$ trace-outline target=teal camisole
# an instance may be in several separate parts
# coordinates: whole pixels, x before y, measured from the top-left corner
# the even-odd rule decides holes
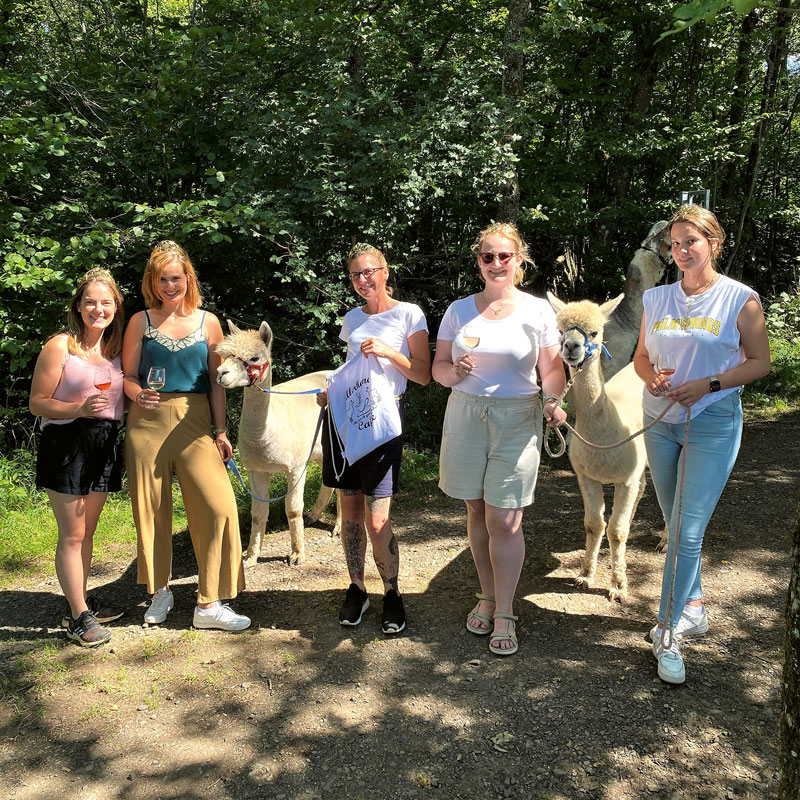
[[[188,335],[176,340],[165,335],[152,326],[148,312],[145,311],[147,323],[143,336],[139,372],[139,377],[142,387],[146,387],[148,372],[151,367],[163,367],[166,371],[166,382],[160,392],[208,393],[212,390],[208,369],[208,348],[204,325],[205,312],[203,312],[199,327]]]

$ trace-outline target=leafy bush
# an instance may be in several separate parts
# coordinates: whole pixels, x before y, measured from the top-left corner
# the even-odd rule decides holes
[[[800,400],[800,292],[793,295],[783,292],[769,304],[766,311],[766,324],[770,342],[772,365],[770,374],[748,386],[747,397],[755,406],[774,407],[776,411],[786,411],[794,403]]]

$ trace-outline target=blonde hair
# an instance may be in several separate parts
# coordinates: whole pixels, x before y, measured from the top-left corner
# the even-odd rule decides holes
[[[686,204],[679,207],[675,212],[669,222],[670,233],[674,224],[687,223],[692,225],[709,240],[717,242],[717,247],[712,249],[711,260],[715,267],[721,253],[723,244],[726,238],[725,232],[713,212],[700,205]]]
[[[357,243],[351,247],[347,257],[347,264],[348,270],[351,263],[360,256],[365,255],[373,256],[379,263],[379,267],[384,267],[391,273],[389,265],[382,251],[367,243]],[[385,287],[386,292],[389,296],[393,296],[393,288],[387,284]]]
[[[164,270],[175,260],[180,264],[187,279],[187,288],[183,303],[183,311],[187,312],[201,307],[203,300],[195,271],[187,253],[179,244],[170,240],[163,240],[154,247],[148,259],[142,281],[142,293],[148,308],[160,308],[162,303],[158,289],[158,282]]]
[[[499,235],[514,242],[516,253],[522,258],[523,262],[535,268],[534,262],[529,253],[527,243],[523,240],[517,227],[513,223],[497,222],[491,224],[480,232],[475,242],[471,247],[471,251],[478,260],[484,240],[488,237],[494,235]],[[524,266],[516,266],[513,284],[519,285],[524,277]]]
[[[80,309],[83,295],[88,286],[94,283],[100,283],[106,286],[114,299],[115,305],[114,317],[111,323],[103,332],[101,343],[101,352],[104,358],[112,359],[121,353],[124,324],[124,318],[123,299],[119,288],[110,272],[106,269],[96,268],[87,272],[80,281],[69,301],[67,319],[67,327],[62,333],[66,333],[68,350],[71,354],[80,355],[83,351],[83,341],[85,334],[85,327]]]

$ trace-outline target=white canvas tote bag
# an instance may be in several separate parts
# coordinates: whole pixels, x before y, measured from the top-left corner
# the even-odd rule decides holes
[[[401,434],[402,429],[399,411],[392,387],[375,355],[358,354],[327,377],[328,405],[341,446],[332,441],[331,453],[340,452],[350,465],[368,453]],[[335,439],[334,426],[329,424],[331,434]]]

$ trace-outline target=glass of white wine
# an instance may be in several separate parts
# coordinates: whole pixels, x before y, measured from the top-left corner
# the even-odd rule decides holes
[[[469,351],[470,356],[474,356],[474,349],[480,345],[480,331],[475,327],[467,326],[462,329],[461,336],[464,345]]]
[[[166,380],[166,370],[162,367],[150,367],[147,378],[148,388],[158,391],[164,387]]]

